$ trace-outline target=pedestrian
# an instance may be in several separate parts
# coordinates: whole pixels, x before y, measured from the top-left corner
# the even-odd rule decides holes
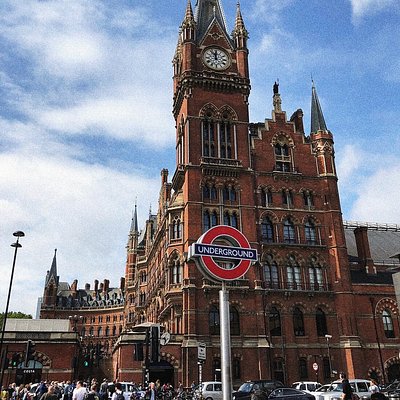
[[[149,387],[146,393],[146,399],[151,400],[156,400],[157,398],[157,390],[154,382],[150,382]]]
[[[112,395],[111,400],[124,400],[123,392],[122,390],[122,386],[120,382],[116,382],[115,385],[115,390],[113,394]]]
[[[104,378],[102,383],[101,384],[99,393],[100,397],[100,400],[108,400],[108,382],[107,378]]]
[[[341,398],[343,399],[341,400],[352,400],[352,389],[350,384],[344,372],[341,372],[340,374],[340,378],[342,381],[342,391],[343,393]]]
[[[79,380],[78,379],[76,386],[77,387],[73,390],[72,399],[73,400],[84,400],[87,391],[83,384],[83,381]]]
[[[44,393],[40,399],[41,400],[58,400],[57,394],[55,392],[55,386],[53,385],[49,385],[48,390],[46,393]]]
[[[369,387],[369,391],[371,394],[379,392],[379,388],[376,381],[373,379],[371,379]]]
[[[91,387],[89,392],[86,394],[85,399],[86,400],[100,400],[99,395],[97,391],[97,385],[95,382]]]

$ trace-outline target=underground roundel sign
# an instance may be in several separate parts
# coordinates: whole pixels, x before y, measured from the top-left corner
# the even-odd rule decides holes
[[[197,263],[205,274],[214,279],[221,280],[234,280],[243,276],[248,270],[252,262],[258,261],[257,250],[252,249],[246,237],[238,230],[232,227],[224,225],[219,225],[210,229],[201,236],[195,243],[190,246],[189,253],[189,258],[195,258]]]

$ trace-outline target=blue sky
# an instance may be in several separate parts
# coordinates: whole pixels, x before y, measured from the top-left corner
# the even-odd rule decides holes
[[[125,248],[134,203],[137,198],[140,227],[147,217],[150,206],[156,210],[161,168],[168,168],[173,175],[175,158],[174,144],[175,134],[172,112],[172,60],[187,0],[47,0],[1,0],[0,5],[0,235],[0,273],[6,283],[0,286],[0,310],[4,310],[13,252],[13,232],[22,229],[25,233],[18,256],[10,309],[35,314],[37,296],[41,296],[45,276],[57,247],[58,271],[62,281],[79,280],[79,286],[107,278],[116,286],[123,274],[126,255]],[[251,83],[250,112],[252,123],[271,117],[273,82],[279,78],[283,108],[289,116],[299,107],[304,110],[307,131],[310,125],[311,75],[315,82],[328,127],[334,134],[337,166],[344,219],[400,224],[400,211],[398,205],[400,177],[399,135],[400,131],[400,3],[396,0],[241,0],[242,13],[249,33]],[[233,28],[237,0],[222,0],[229,30]]]

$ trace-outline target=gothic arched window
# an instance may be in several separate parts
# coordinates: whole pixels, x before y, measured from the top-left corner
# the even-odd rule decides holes
[[[307,244],[310,245],[316,245],[317,243],[316,228],[314,222],[310,219],[308,219],[305,224],[305,239]]]
[[[172,233],[172,239],[177,239],[181,238],[182,232],[181,220],[180,219],[177,215],[173,220],[172,223],[172,229],[171,227]]]
[[[304,323],[304,319],[302,311],[297,307],[293,310],[293,324],[294,332],[295,336],[304,336],[305,334]]]
[[[208,157],[214,157],[216,156],[215,147],[216,149],[215,142],[215,129],[214,122],[210,119],[209,118],[202,121],[202,126],[203,148],[203,156]],[[207,117],[211,117],[211,113],[209,113]]]
[[[293,256],[290,256],[288,262],[286,266],[287,278],[287,285],[289,289],[302,289],[301,272],[300,267]]]
[[[295,225],[290,217],[289,217],[284,220],[283,225],[283,235],[284,243],[289,243],[291,244],[296,243],[295,229]]]
[[[261,223],[261,229],[262,241],[267,243],[271,243],[274,242],[274,227],[272,222],[269,217],[264,217]]]
[[[232,128],[231,123],[227,120],[223,120],[223,121],[219,123],[220,141],[219,139],[220,153],[220,157],[222,158],[226,158],[231,159],[232,157]]]
[[[263,269],[265,286],[268,288],[280,288],[279,270],[278,269],[277,263],[276,263],[271,255],[267,255],[265,262],[264,260]]]
[[[313,257],[311,260],[309,268],[309,272],[310,290],[323,290],[324,285],[323,282],[323,272],[321,266],[317,263],[315,258]]]
[[[209,212],[211,211],[207,210],[203,212],[203,228],[204,232],[208,230],[212,227],[218,225],[218,215],[216,211]]]
[[[316,323],[317,335],[320,337],[324,337],[328,332],[327,325],[326,316],[324,312],[321,308],[317,308],[316,313]]]
[[[271,307],[269,314],[269,331],[271,336],[281,336],[282,332],[281,327],[281,319],[279,310],[275,307]]]
[[[389,311],[385,309],[382,313],[382,319],[385,335],[388,338],[393,338],[395,337],[394,332],[393,321],[391,315]]]
[[[285,143],[286,144],[277,143],[275,146],[275,170],[283,172],[290,172],[291,170],[291,161],[290,157],[289,148],[287,144]]]
[[[271,189],[262,189],[261,194],[261,206],[264,207],[271,206],[273,203],[273,198]]]
[[[235,306],[231,306],[230,309],[230,329],[231,335],[240,335],[240,322],[239,313]]]
[[[213,305],[213,306],[210,307],[209,316],[209,324],[210,334],[213,335],[219,335],[220,333],[220,322],[219,311],[217,307]]]
[[[171,284],[175,284],[183,282],[182,281],[182,269],[181,264],[178,258],[172,262],[171,268],[171,272],[170,279]]]

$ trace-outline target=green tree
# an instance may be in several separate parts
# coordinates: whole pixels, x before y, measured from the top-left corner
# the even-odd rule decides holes
[[[12,311],[7,313],[7,319],[13,318],[14,319],[32,319],[32,315],[23,313],[24,312],[16,312]],[[4,315],[4,312],[0,313],[0,329],[3,325]]]

